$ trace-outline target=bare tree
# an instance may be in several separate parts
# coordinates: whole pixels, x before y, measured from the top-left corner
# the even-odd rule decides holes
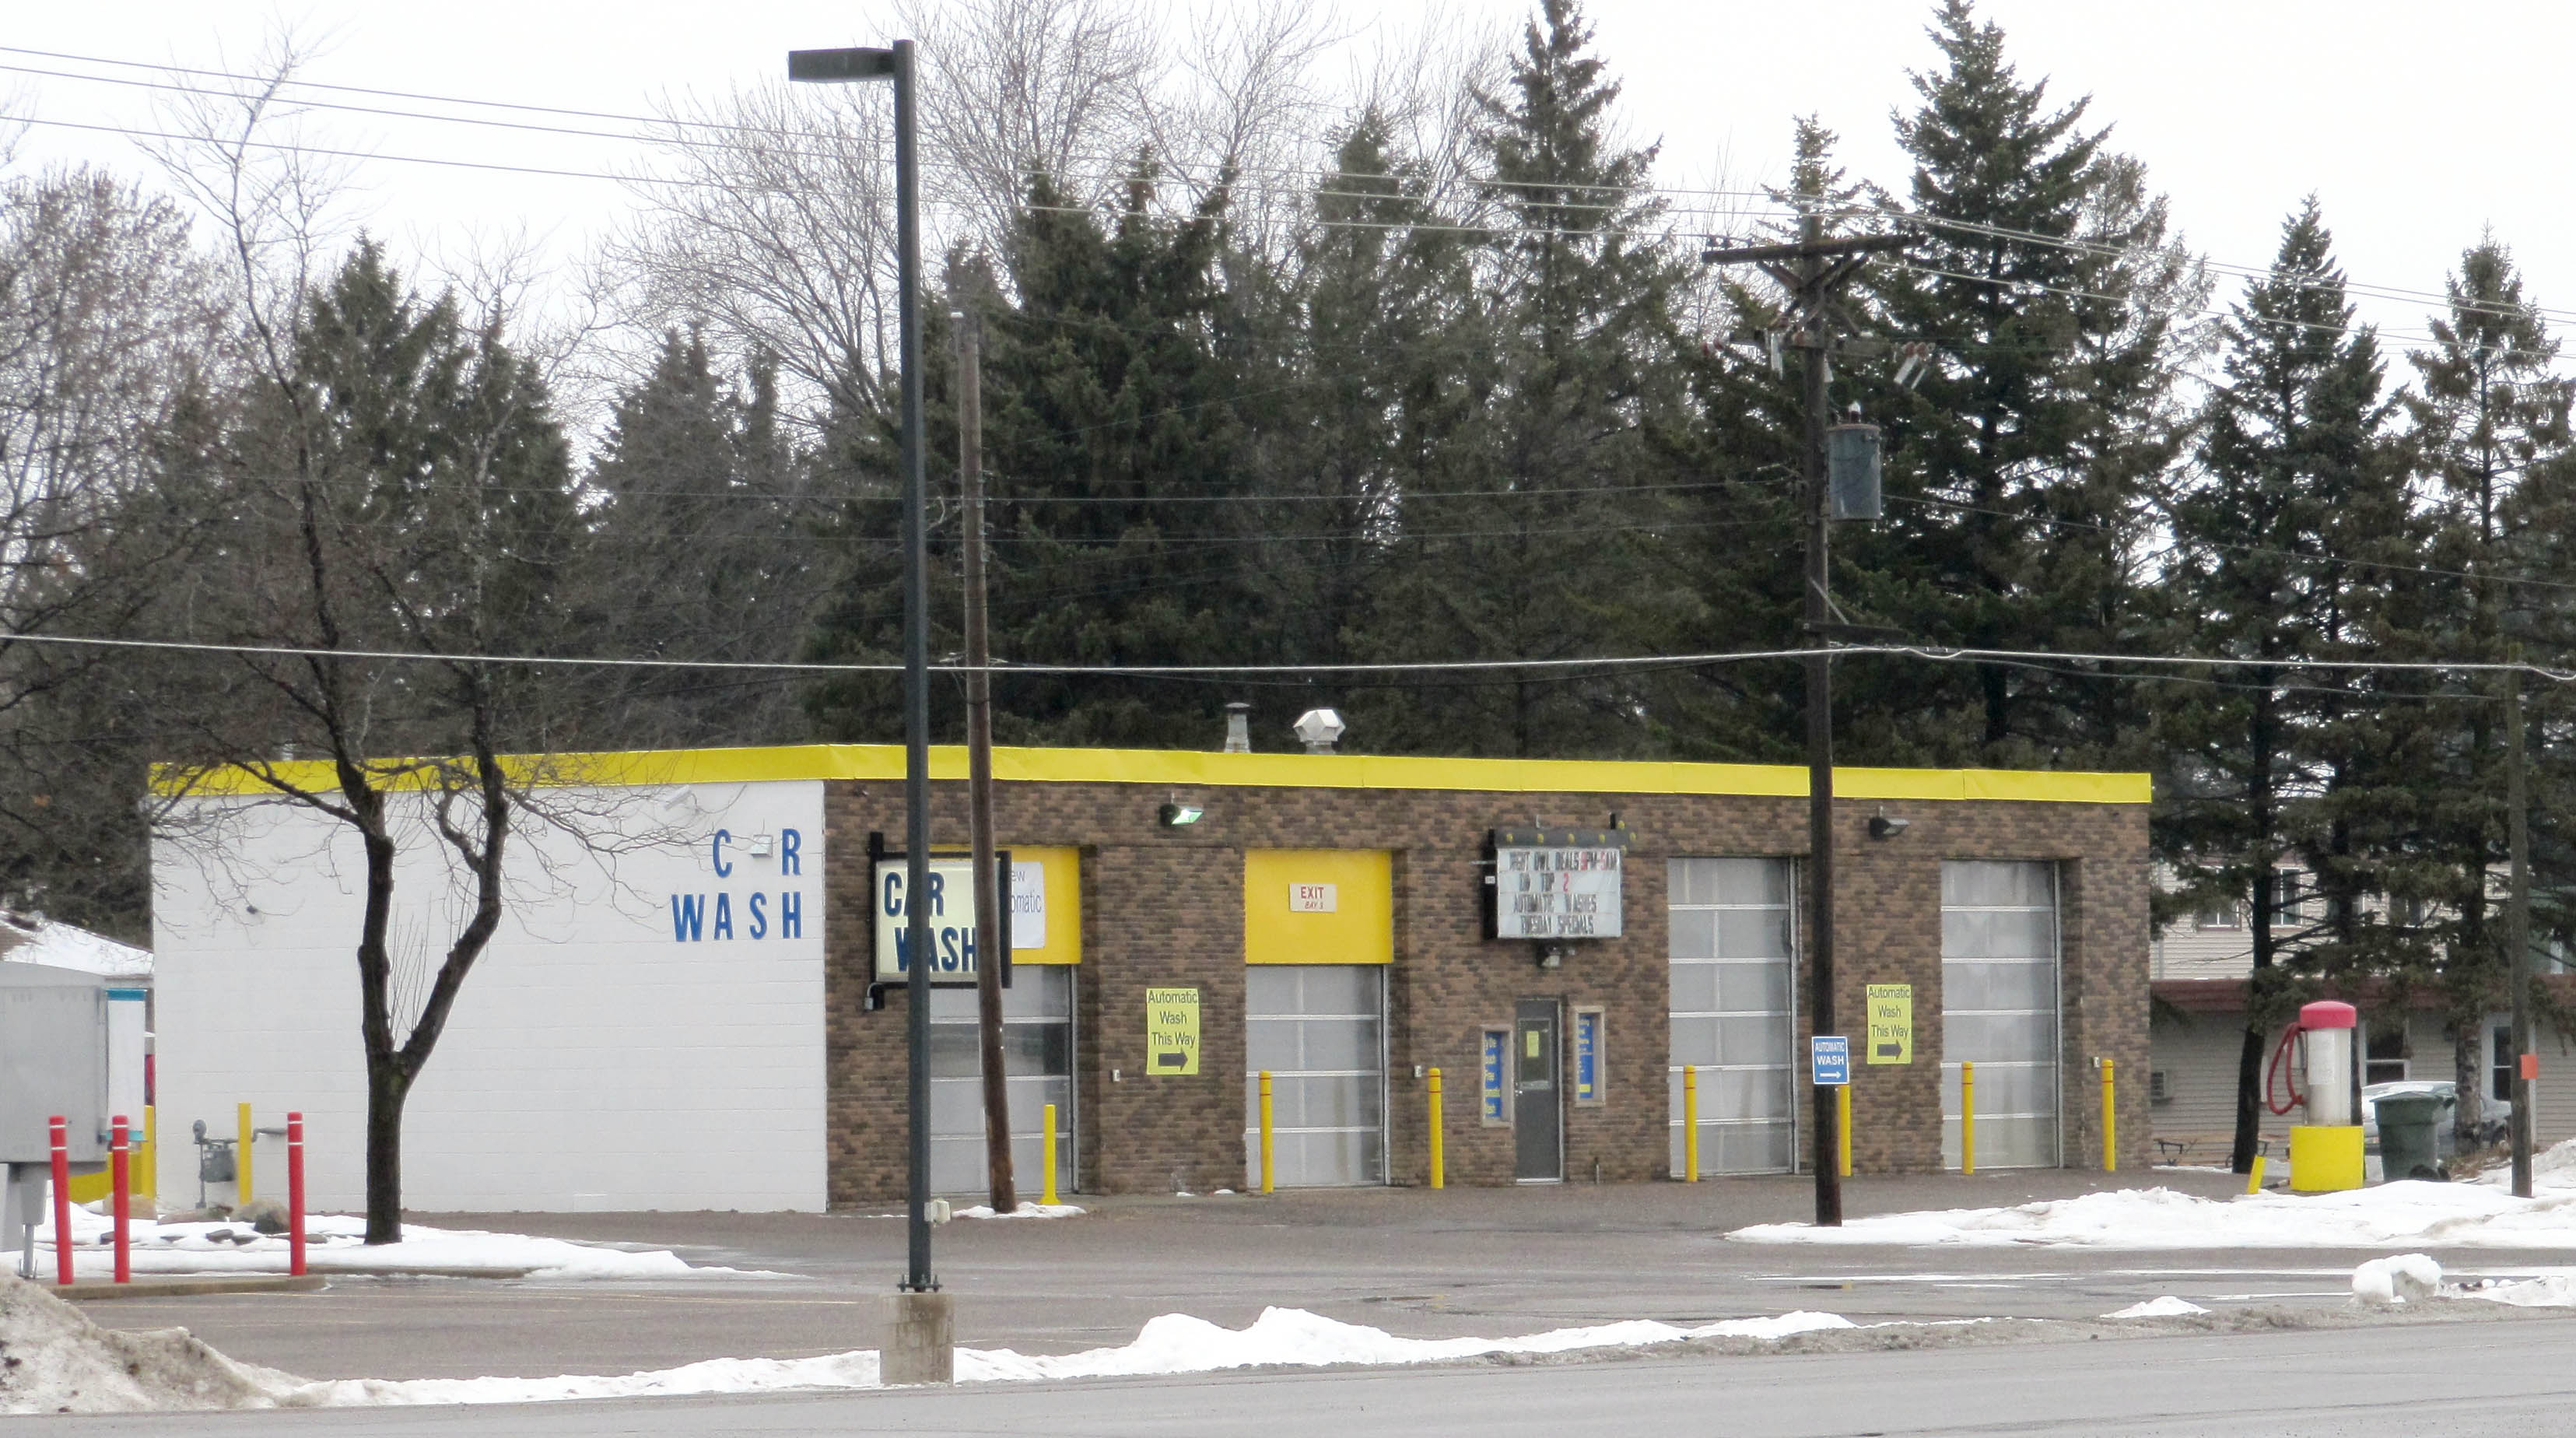
[[[798,386],[842,414],[863,414],[879,406],[882,378],[893,371],[894,207],[888,103],[880,86],[809,87],[794,93],[783,83],[737,91],[717,101],[665,105],[666,131],[655,138],[666,171],[634,181],[645,215],[635,231],[611,248],[610,259],[630,286],[630,308],[653,329],[701,327],[728,353],[768,353]]]

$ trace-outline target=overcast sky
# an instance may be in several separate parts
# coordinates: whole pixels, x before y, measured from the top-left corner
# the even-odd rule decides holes
[[[2168,0],[2152,6],[2072,0],[1986,0],[2024,76],[2048,75],[2057,96],[2087,95],[2119,147],[2143,158],[2194,246],[2222,262],[2267,262],[2283,215],[2307,191],[2320,193],[2352,279],[2398,292],[2437,292],[2459,253],[2488,223],[2517,250],[2535,298],[2576,318],[2576,249],[2566,238],[2564,57],[2576,52],[2576,7],[2467,0],[2441,7],[2348,0]],[[87,4],[20,0],[0,44],[108,59],[238,67],[282,18],[321,45],[307,79],[630,113],[661,93],[712,92],[780,73],[788,48],[883,41],[862,6],[769,0],[723,6],[640,0],[609,6],[542,0],[284,0],[110,0]],[[1888,115],[1911,101],[1906,72],[1931,63],[1923,0],[1809,0],[1796,6],[1695,0],[1590,0],[1600,51],[1625,83],[1624,122],[1633,137],[1663,141],[1663,182],[1695,186],[1722,172],[1740,184],[1779,178],[1792,114],[1813,110],[1840,132],[1851,171],[1903,188]],[[405,248],[451,243],[460,230],[528,228],[569,256],[617,219],[628,201],[613,182],[519,177],[376,160],[359,166],[374,227]],[[372,152],[598,171],[635,163],[633,144],[359,116],[317,116],[312,134]],[[0,75],[22,113],[49,120],[150,127],[146,92],[22,73]],[[20,145],[19,164],[81,158],[139,171],[144,163],[128,138],[36,125]],[[1418,24],[1425,0],[1385,0],[1382,11],[1344,2],[1341,23],[1365,46],[1373,26]],[[1532,7],[1521,0],[1442,0],[1447,23],[1516,24]],[[2401,294],[2365,308],[2395,341],[2420,332],[2426,301]],[[117,72],[3,52],[8,66]]]

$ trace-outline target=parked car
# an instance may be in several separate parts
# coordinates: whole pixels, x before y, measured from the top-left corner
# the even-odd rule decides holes
[[[2450,1122],[2444,1124],[2438,1142],[2444,1156],[2457,1154],[2464,1147],[2472,1148],[2503,1141],[2508,1133],[2512,1108],[2511,1102],[2482,1097],[2481,1110],[2464,1126],[2453,1109]],[[2450,1098],[2456,1095],[2456,1084],[2446,1080],[2407,1080],[2368,1085],[2362,1089],[2362,1122],[2366,1151],[2378,1150],[2377,1100],[2391,1095],[2423,1095]]]

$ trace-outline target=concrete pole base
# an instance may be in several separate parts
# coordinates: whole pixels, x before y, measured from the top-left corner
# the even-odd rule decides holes
[[[880,1351],[880,1381],[888,1386],[945,1385],[954,1382],[953,1301],[948,1292],[904,1292],[892,1295],[886,1339]]]

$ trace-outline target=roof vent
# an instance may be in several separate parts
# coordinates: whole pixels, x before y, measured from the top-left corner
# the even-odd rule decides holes
[[[1347,728],[1338,711],[1328,708],[1309,710],[1295,722],[1294,731],[1309,754],[1329,754],[1334,752],[1335,743]]]
[[[1250,753],[1252,748],[1249,736],[1248,718],[1251,707],[1248,703],[1238,701],[1225,704],[1227,729],[1223,753]]]

